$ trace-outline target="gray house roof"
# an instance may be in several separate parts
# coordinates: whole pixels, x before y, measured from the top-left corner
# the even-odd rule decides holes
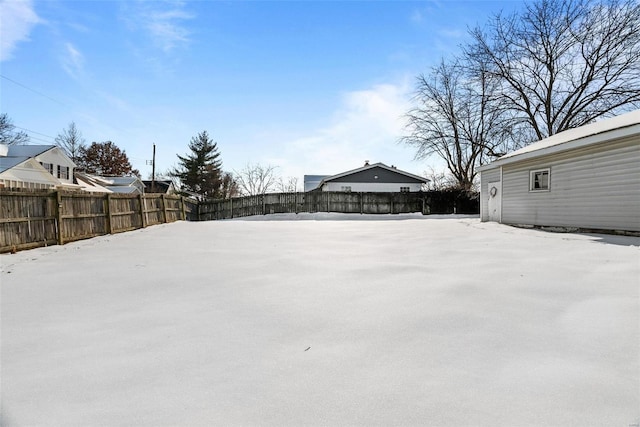
[[[12,168],[29,159],[29,157],[0,157],[0,173],[4,172]]]
[[[12,144],[14,145],[9,145],[8,150],[7,157],[35,157],[39,155],[56,147],[55,145],[20,145]]]
[[[29,159],[37,156],[56,147],[55,145],[17,145],[13,145],[5,146],[7,150],[6,156],[0,156],[0,173],[15,167]]]
[[[326,177],[320,182],[319,187],[328,182],[347,182],[376,183],[380,182],[387,183],[426,183],[430,181],[426,178],[422,177],[386,165],[382,163],[377,163],[373,164],[367,164],[362,167],[335,175]]]
[[[490,164],[477,168],[481,171],[511,163],[549,154],[555,153],[599,143],[618,138],[640,133],[640,109],[631,112],[562,132],[505,155]]]

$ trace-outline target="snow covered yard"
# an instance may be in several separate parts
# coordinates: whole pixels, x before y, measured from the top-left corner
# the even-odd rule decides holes
[[[2,425],[116,426],[201,425],[260,425],[283,426],[318,425],[522,426],[627,426],[640,423],[640,238],[598,235],[556,234],[515,228],[462,217],[424,217],[420,215],[371,216],[328,214],[300,214],[200,223],[175,223],[74,243],[1,256],[1,373]]]

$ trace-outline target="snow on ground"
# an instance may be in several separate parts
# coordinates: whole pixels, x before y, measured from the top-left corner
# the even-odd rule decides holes
[[[167,224],[127,233],[1,256],[1,356],[2,426],[56,425],[61,426],[261,425],[274,426],[328,425],[515,426],[627,426],[640,423],[640,238],[601,235],[559,234],[513,228],[472,218],[411,215],[371,216],[329,214],[256,217],[244,220]]]

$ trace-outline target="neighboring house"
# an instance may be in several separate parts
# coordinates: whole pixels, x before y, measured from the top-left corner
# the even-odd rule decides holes
[[[323,179],[329,177],[329,175],[304,175],[304,191],[306,192],[311,191],[315,189],[319,186]]]
[[[73,171],[76,166],[70,158],[66,155],[62,149],[54,145],[6,145],[0,144],[0,188],[63,189],[79,189],[73,182]]]
[[[508,224],[603,230],[640,231],[640,109],[629,113],[563,132],[501,157],[490,164],[479,168],[481,180],[481,220]]]
[[[145,184],[137,176],[102,176],[77,172],[75,176],[76,181],[82,190],[92,192],[100,192],[128,194],[144,194]]]
[[[171,180],[154,180],[156,181],[148,180],[144,180],[142,181],[145,186],[145,193],[175,194],[176,192],[175,186]]]
[[[417,192],[422,190],[423,185],[430,181],[428,179],[399,170],[393,166],[388,166],[382,163],[370,164],[366,161],[363,167],[335,175],[327,176],[321,179],[315,190],[323,191],[350,192]],[[305,182],[305,191],[307,186]]]

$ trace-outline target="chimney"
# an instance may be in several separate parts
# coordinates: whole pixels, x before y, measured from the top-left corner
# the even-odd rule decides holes
[[[370,165],[369,160],[365,160],[364,166],[369,166]]]
[[[10,147],[6,144],[0,144],[0,157],[7,157],[9,148]]]

